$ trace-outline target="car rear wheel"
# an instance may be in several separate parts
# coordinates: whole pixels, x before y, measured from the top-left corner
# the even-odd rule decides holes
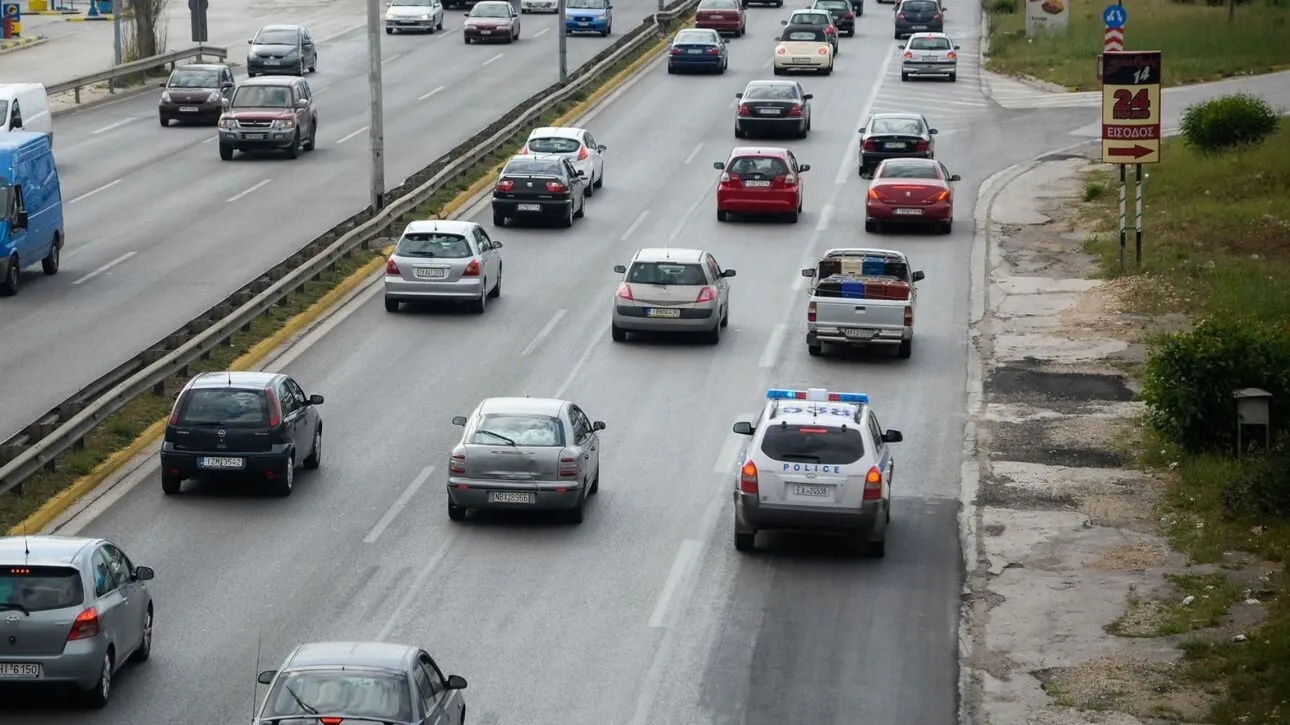
[[[704,333],[704,339],[706,343],[713,345],[719,344],[721,337],[721,330],[722,326],[719,321],[712,329]]]
[[[676,74],[676,69],[672,63],[667,63],[667,74]]]
[[[90,689],[84,692],[84,698],[87,705],[92,708],[99,709],[104,708],[110,699],[113,673],[113,651],[110,646],[101,663],[99,677],[94,686]]]
[[[813,357],[819,357],[822,353],[822,344],[817,344],[819,343],[813,345],[808,343],[808,354]]]
[[[904,359],[909,359],[912,355],[912,338],[910,339],[902,340],[898,349],[898,357]]]
[[[394,33],[394,29],[392,28],[386,28],[385,31],[387,35],[393,35]]]
[[[885,558],[885,535],[883,539],[876,541],[867,541],[863,543],[863,553],[868,556],[874,558]]]
[[[718,209],[716,213],[717,219],[720,222],[724,222],[729,221],[730,217],[729,213]]]
[[[595,188],[599,189],[603,188],[604,183],[603,174],[603,167],[600,177],[597,178],[593,184]]]
[[[576,505],[565,512],[565,517],[568,522],[574,524],[581,524],[585,519],[587,497],[585,493],[580,496]]]
[[[385,309],[388,312],[397,313],[400,309],[401,304],[399,300],[387,297],[384,299]]]
[[[957,76],[956,72],[953,72],[949,74],[948,78],[949,82],[956,82]]]
[[[948,221],[942,222],[939,226],[939,232],[944,235],[948,235],[952,233],[953,225],[952,219]]]
[[[563,218],[560,221],[560,226],[564,228],[569,228],[573,226],[574,216],[573,205],[570,203]]]
[[[466,508],[453,504],[450,500],[447,505],[448,513],[449,520],[460,522],[465,520],[467,512]]]
[[[505,215],[495,212],[493,214],[493,225],[497,227],[505,227],[507,218]]]
[[[615,324],[611,323],[611,339],[615,342],[623,342],[627,340],[627,331],[623,328],[620,327]]]
[[[163,475],[161,479],[163,494],[168,495],[174,495],[179,494],[182,482],[181,478],[174,476],[169,476]]]
[[[736,530],[734,534],[734,541],[735,549],[740,552],[752,552],[755,548],[755,542],[756,532],[744,533]]]
[[[482,314],[486,311],[487,305],[487,299],[488,295],[486,291],[481,291],[479,297],[471,302],[470,306],[473,312],[478,314]]]
[[[737,124],[734,131],[735,138],[747,138],[747,131],[742,130]]]

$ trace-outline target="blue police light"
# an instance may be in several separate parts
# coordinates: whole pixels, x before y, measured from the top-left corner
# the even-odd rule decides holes
[[[866,393],[846,393],[830,392],[823,389],[796,390],[786,389],[768,389],[766,396],[768,400],[804,400],[818,402],[843,402],[861,404],[869,404],[869,399]]]

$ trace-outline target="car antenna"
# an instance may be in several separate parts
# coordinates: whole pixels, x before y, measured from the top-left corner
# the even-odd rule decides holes
[[[29,548],[29,544],[27,523],[24,519],[22,523],[24,544],[24,555],[29,559],[31,553]],[[28,561],[23,563],[29,563]]]
[[[258,674],[261,658],[262,634],[262,630],[257,631],[257,647],[254,665],[254,669],[256,673],[256,678],[253,684],[253,688],[251,704],[252,708],[251,717],[251,723],[256,723],[256,701],[258,693]]]

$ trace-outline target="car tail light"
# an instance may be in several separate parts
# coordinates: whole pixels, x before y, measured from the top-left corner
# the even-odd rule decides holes
[[[903,325],[910,328],[913,324],[914,318],[914,308],[911,306],[906,306],[904,310],[904,316]]]
[[[696,300],[696,304],[707,302],[711,302],[715,300],[715,290],[709,286],[703,286],[700,290]]]
[[[855,17],[854,13],[850,12],[845,12],[842,17],[847,20],[851,20],[855,18]]]
[[[798,181],[797,177],[792,173],[783,176],[777,177],[776,181],[782,181],[783,186],[790,188],[795,187]]]
[[[882,473],[876,466],[870,468],[865,477],[865,482],[863,496],[863,500],[876,500],[881,498],[882,490]]]
[[[799,105],[795,105],[790,107],[787,115],[791,117],[802,117],[803,113],[803,108]]]
[[[709,55],[720,55],[720,50],[715,47],[709,47],[706,52]]]
[[[623,281],[618,287],[616,293],[617,298],[631,301],[634,300],[632,290],[629,284]]]
[[[519,155],[529,155],[529,149],[526,142],[521,148],[518,152]]]
[[[265,388],[265,394],[270,406],[268,426],[272,429],[280,425],[282,418],[281,404],[275,391],[271,388]]]
[[[385,270],[386,275],[391,275],[396,276],[401,274],[401,271],[392,256],[391,258],[387,260],[387,264]]]
[[[957,56],[956,52],[951,50],[947,54],[947,58],[950,60],[956,60]]]
[[[821,55],[826,55],[829,53],[829,49],[826,45],[825,47],[821,47],[817,52]]]
[[[558,473],[559,477],[564,478],[576,478],[580,472],[578,461],[568,450],[562,452],[559,462]]]
[[[932,200],[932,203],[935,203],[947,200],[949,197],[949,190],[943,190],[936,195]]]
[[[463,273],[463,277],[478,277],[480,273],[480,267],[477,259],[471,259],[467,265]]]
[[[877,144],[875,140],[871,139],[868,139],[863,142],[863,150],[868,151],[877,151]]]
[[[933,21],[937,21],[942,19],[942,15],[940,13],[936,13],[932,18]]]
[[[463,453],[455,453],[451,455],[449,466],[449,472],[453,474],[466,474],[466,455]]]
[[[568,187],[561,182],[555,181],[547,181],[546,186],[549,193],[563,193],[568,191]]]
[[[683,50],[682,49],[678,47],[674,47],[672,50],[671,54],[675,56],[681,55],[683,54]]]
[[[878,188],[871,187],[868,191],[868,197],[869,199],[881,201],[885,200]]]
[[[904,20],[906,19],[902,12],[897,12],[896,17],[897,20]]]
[[[750,107],[746,104],[741,103],[738,107],[738,111],[737,112],[739,116],[751,116],[752,114]]]
[[[577,160],[581,161],[587,159],[589,155],[586,146],[581,146],[577,156]]]
[[[100,634],[101,629],[99,616],[97,610],[91,607],[84,610],[75,618],[68,635],[68,641],[92,638]]]
[[[757,495],[759,491],[758,473],[756,465],[748,458],[743,465],[740,472],[739,489],[741,493]]]
[[[817,307],[816,302],[813,301],[808,304],[808,308],[807,313],[808,322],[815,322],[817,317]]]
[[[916,142],[915,151],[921,152],[925,152],[929,150],[929,143],[925,140],[920,140]]]
[[[320,717],[319,719],[320,725],[342,725],[344,718],[340,717]]]
[[[914,56],[912,52],[908,51],[906,51],[903,55],[904,59],[907,60],[912,60]]]
[[[496,191],[509,192],[514,188],[514,181],[509,179],[499,180],[495,187]]]
[[[171,412],[168,422],[169,425],[177,425],[179,421],[179,417],[181,406],[183,402],[183,394],[181,393],[176,399]]]

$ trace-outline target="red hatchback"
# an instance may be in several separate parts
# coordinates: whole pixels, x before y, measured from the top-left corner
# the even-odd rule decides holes
[[[941,162],[931,159],[902,158],[885,160],[877,167],[868,191],[865,226],[866,232],[880,232],[885,224],[911,224],[936,225],[942,233],[949,234],[952,230],[954,192],[951,183],[961,180],[958,175],[951,175]]]
[[[743,3],[739,0],[702,0],[696,9],[695,20],[695,27],[705,29],[712,29],[724,34],[732,34],[736,36],[745,35],[746,19]]]
[[[714,168],[722,172],[717,189],[717,220],[725,222],[734,214],[755,213],[783,214],[791,222],[796,223],[803,209],[804,191],[801,175],[811,169],[808,164],[799,164],[791,151],[781,147],[735,147],[727,162],[714,162]]]

